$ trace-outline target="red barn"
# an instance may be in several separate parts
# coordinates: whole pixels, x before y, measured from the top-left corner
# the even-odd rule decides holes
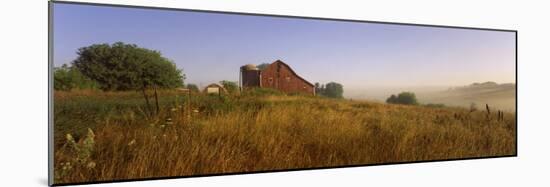
[[[270,88],[276,89],[288,93],[305,93],[315,95],[315,90],[314,85],[309,82],[300,76],[291,69],[289,65],[279,60],[277,60],[264,69],[260,71],[255,65],[249,64],[241,67],[241,87],[246,89],[251,87]]]

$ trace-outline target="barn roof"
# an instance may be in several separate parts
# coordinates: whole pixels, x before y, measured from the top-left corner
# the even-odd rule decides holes
[[[211,83],[213,84],[210,84],[203,89],[204,92],[205,90],[206,92],[207,88],[211,87],[209,88],[214,87],[218,87],[222,90],[220,91],[227,92],[227,91],[222,85],[215,83]]]
[[[287,64],[280,60],[277,60],[271,64],[279,63],[285,65],[294,75],[308,84],[313,87],[314,87],[314,85],[305,79],[300,76]]]

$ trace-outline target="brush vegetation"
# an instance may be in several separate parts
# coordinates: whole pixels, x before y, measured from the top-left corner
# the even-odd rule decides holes
[[[88,90],[54,91],[55,184],[68,183],[158,177],[181,176],[323,167],[447,159],[515,155],[515,114],[485,111],[462,108],[399,105],[295,95],[287,95],[271,90],[252,90],[239,95],[218,96],[180,93],[167,90],[159,90],[159,112],[151,116],[140,92],[108,92]]]

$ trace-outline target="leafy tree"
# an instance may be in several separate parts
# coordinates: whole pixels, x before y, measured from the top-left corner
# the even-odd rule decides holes
[[[70,70],[66,64],[64,64],[60,67],[54,68],[54,73],[53,71],[54,77],[54,85],[53,85],[55,90],[62,90],[67,91],[72,89],[73,87],[72,81],[70,77],[69,76],[69,72]]]
[[[321,88],[321,84],[317,82],[314,84],[315,92],[315,94],[318,95],[322,95],[323,89]]]
[[[330,82],[325,85],[317,82],[317,83],[314,84],[315,90],[315,94],[319,96],[323,96],[331,98],[343,98],[343,87],[341,84],[334,82]]]
[[[257,65],[257,67],[259,70],[263,70],[267,68],[270,64],[268,63],[264,63]]]
[[[101,90],[113,90],[117,91],[128,90],[141,90],[146,101],[147,107],[150,108],[149,97],[145,90],[152,88],[155,90],[154,95],[157,114],[159,111],[157,88],[174,88],[183,86],[184,75],[180,69],[178,69],[172,61],[162,56],[161,52],[139,47],[134,44],[127,44],[118,42],[111,45],[107,44],[96,44],[89,46],[80,48],[77,53],[78,55],[77,59],[73,61],[73,65],[85,76],[99,83]]]
[[[60,90],[69,91],[73,89],[98,89],[98,83],[86,77],[79,72],[76,68],[64,64],[60,67],[56,67],[53,71],[54,79],[54,90]]]
[[[394,104],[398,103],[397,98],[397,96],[393,94],[386,100],[387,103]]]
[[[413,105],[417,105],[418,103],[415,94],[411,92],[403,92],[398,95],[398,99],[399,103],[404,104]]]
[[[197,85],[195,84],[187,84],[186,88],[193,92],[199,92],[199,89]]]
[[[235,93],[238,89],[238,84],[235,82],[224,80],[219,82],[221,83],[220,84],[230,93]]]
[[[392,95],[386,100],[387,103],[394,104],[398,104],[413,105],[417,105],[418,103],[415,94],[411,92],[402,92],[397,95],[398,96]]]
[[[343,98],[343,86],[340,84],[335,82],[331,82],[326,84],[324,89],[323,94],[324,95],[330,98]]]
[[[161,56],[160,52],[139,47],[134,44],[126,44],[118,42],[111,45],[107,44],[96,44],[86,47],[80,48],[77,53],[79,57],[73,61],[73,65],[85,76],[99,83],[101,89],[106,90],[144,90],[150,87],[169,88],[179,87],[183,86],[184,75],[181,70],[177,69],[174,63],[168,59]]]

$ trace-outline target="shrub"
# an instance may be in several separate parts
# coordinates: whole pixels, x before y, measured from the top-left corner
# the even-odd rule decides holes
[[[220,83],[227,91],[227,92],[231,94],[231,93],[235,93],[238,89],[238,87],[237,83],[231,81],[223,80],[224,81],[220,81]]]
[[[397,95],[396,97],[393,93],[386,101],[388,103],[392,104],[397,103]]]
[[[68,65],[64,64],[60,67],[55,67],[53,71],[54,79],[54,89],[57,90],[69,91],[73,89],[96,89],[99,87],[98,83],[86,77],[77,69],[73,67],[69,67]]]
[[[187,83],[186,88],[193,92],[200,92],[198,86],[194,84],[188,84]]]
[[[398,96],[392,95],[386,100],[387,103],[394,104],[398,104],[413,105],[417,105],[418,103],[415,94],[411,92],[402,92],[397,95]]]

